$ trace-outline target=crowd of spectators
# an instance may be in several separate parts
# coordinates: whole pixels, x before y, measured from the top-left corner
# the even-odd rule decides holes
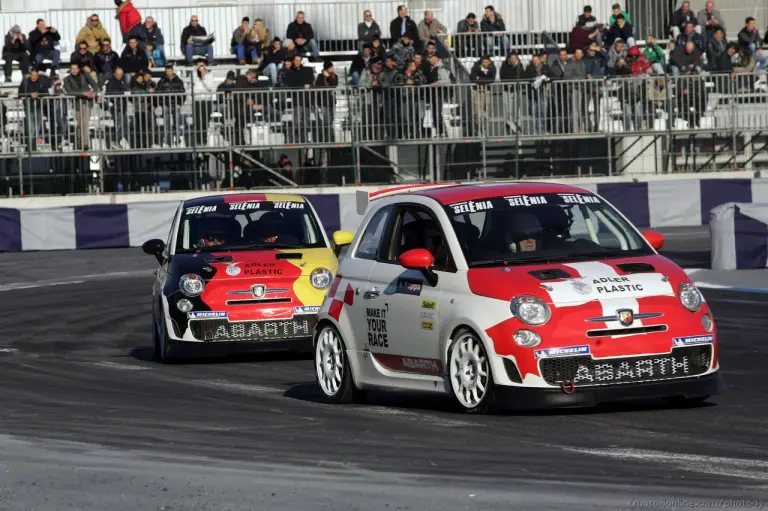
[[[489,86],[499,81],[514,84],[515,92],[501,111],[533,117],[535,133],[549,133],[559,121],[575,131],[597,130],[601,90],[606,79],[720,74],[732,76],[766,68],[768,61],[761,48],[768,40],[761,38],[755,19],[748,17],[736,40],[726,40],[724,19],[711,0],[696,14],[684,0],[672,16],[668,34],[670,51],[665,53],[652,34],[635,34],[631,15],[617,2],[605,22],[599,20],[590,6],[585,6],[570,34],[566,48],[551,51],[539,50],[523,55],[514,50],[501,13],[486,5],[480,22],[471,11],[457,26],[453,35],[430,9],[417,24],[409,15],[408,7],[400,6],[386,33],[367,9],[357,29],[359,52],[349,65],[349,84],[362,94],[364,125],[379,127],[387,137],[408,135],[398,125],[423,125],[427,110],[431,110],[431,126],[443,132],[442,106],[450,97],[445,86],[457,81],[450,64],[451,48],[458,57],[475,59],[468,76],[472,85],[471,118],[479,121],[494,108]],[[172,100],[139,100],[132,122],[120,109],[125,101],[112,102],[111,112],[118,121],[116,131],[146,128],[152,133],[155,119],[150,110],[164,101],[178,102],[163,110],[164,135],[156,142],[170,144],[186,137],[180,111],[188,92],[195,94],[193,132],[203,137],[214,108],[235,120],[237,143],[241,143],[243,128],[255,119],[277,123],[287,104],[268,93],[273,90],[316,91],[292,96],[293,119],[291,142],[306,142],[311,109],[326,128],[333,123],[339,79],[330,60],[324,63],[321,73],[304,64],[304,58],[319,59],[319,46],[312,26],[300,10],[285,31],[285,38],[272,37],[264,19],[244,17],[234,30],[228,46],[239,64],[252,66],[243,77],[231,73],[217,86],[208,67],[214,64],[213,38],[194,14],[180,36],[180,45],[189,66],[198,56],[207,59],[197,67],[190,91],[165,58],[163,33],[150,16],[143,20],[130,0],[115,0],[124,48],[118,55],[97,14],[92,15],[77,36],[77,48],[70,57],[70,75],[63,81],[56,79],[61,35],[41,19],[27,37],[17,25],[6,34],[3,55],[7,80],[16,61],[25,76],[18,94],[35,102],[48,93],[40,84],[50,80],[50,88],[76,96],[78,136],[86,146],[90,108],[97,94],[138,96],[176,94]],[[632,116],[643,117],[643,122],[631,122],[637,129],[644,125],[647,106],[656,97],[666,97],[665,80],[650,80],[646,83],[620,86],[620,97]],[[681,79],[676,95],[701,103],[704,88]],[[155,83],[148,69],[165,66],[166,74]],[[52,63],[50,79],[39,73],[46,59]],[[409,92],[403,87],[429,85],[432,91]],[[498,69],[491,56],[500,53],[505,56]],[[334,136],[328,127],[319,139]],[[591,106],[593,121],[583,120]],[[583,82],[571,90],[568,80]],[[146,136],[140,144],[150,144],[153,138]]]

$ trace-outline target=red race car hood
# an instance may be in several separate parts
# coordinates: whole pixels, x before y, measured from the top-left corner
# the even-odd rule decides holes
[[[684,271],[665,257],[656,255],[638,258],[616,259],[597,261],[469,269],[468,276],[470,290],[477,295],[508,301],[519,295],[533,295],[556,307],[581,304],[597,300],[640,298],[656,296],[673,296],[681,282],[690,281]]]

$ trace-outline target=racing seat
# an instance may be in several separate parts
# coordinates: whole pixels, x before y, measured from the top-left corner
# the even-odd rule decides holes
[[[478,227],[470,223],[458,222],[454,222],[454,230],[460,245],[465,254],[470,254],[470,251],[478,241],[480,236],[480,231]]]
[[[265,239],[274,236],[279,236],[278,243],[293,244],[301,244],[302,232],[297,236],[294,234],[296,230],[302,231],[301,217],[287,219],[284,213],[271,211],[262,215],[260,218],[246,226],[243,231],[243,237],[246,242],[255,243],[263,243]]]

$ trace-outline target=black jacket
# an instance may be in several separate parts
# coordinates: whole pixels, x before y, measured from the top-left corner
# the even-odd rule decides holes
[[[350,66],[349,71],[351,73],[355,72],[362,73],[367,66],[367,62],[364,58],[362,54],[358,53],[353,59]]]
[[[402,18],[398,16],[390,24],[390,33],[391,43],[393,44],[400,40],[402,36]],[[417,24],[409,17],[406,17],[406,32],[415,46],[420,40]]]
[[[303,66],[299,69],[293,68],[287,73],[285,80],[285,86],[289,88],[304,89],[306,85],[313,85],[315,78],[313,69],[309,67]]]
[[[13,53],[17,54],[26,52],[28,48],[27,37],[23,34],[19,34],[22,38],[21,42],[17,40],[12,43],[11,44],[11,40],[15,38],[13,36],[10,32],[5,36],[4,45],[2,49],[2,53]]]
[[[305,22],[299,25],[295,20],[288,25],[286,32],[286,39],[294,40],[300,38],[306,39],[308,41],[314,39],[314,33],[311,24]]]
[[[165,75],[157,82],[156,93],[161,94],[173,94],[175,99],[165,98],[164,104],[167,105],[172,102],[178,105],[180,105],[186,102],[185,88],[182,80],[176,75],[175,75],[170,79]]]
[[[109,53],[97,52],[92,59],[97,72],[100,74],[112,71],[115,67],[119,66],[119,55],[115,51],[111,50]]]
[[[617,39],[621,39],[625,42],[627,42],[629,38],[634,38],[634,32],[633,27],[630,23],[625,23],[624,27],[620,28],[618,24],[612,25],[608,31],[605,37],[605,47],[610,48]]]
[[[37,102],[41,99],[34,99],[29,96],[33,93],[37,93],[41,96],[47,96],[48,92],[49,84],[40,76],[37,81],[33,82],[29,77],[23,79],[18,89],[19,97],[26,98],[30,101]]]
[[[135,54],[129,47],[126,47],[122,53],[119,61],[120,65],[126,73],[132,74],[148,68],[149,64],[147,56],[145,51],[137,47]]]
[[[129,91],[129,87],[125,85],[124,81],[111,78],[106,82],[105,91],[106,95],[110,96],[119,95],[124,95],[124,93]],[[124,101],[120,101],[121,103]]]
[[[525,73],[525,69],[522,63],[519,60],[516,66],[512,66],[509,62],[509,58],[507,58],[502,64],[500,71],[500,77],[501,81],[511,81],[522,80],[526,78]]]
[[[672,26],[675,26],[679,28],[681,32],[684,32],[685,26],[689,22],[694,24],[694,26],[698,25],[698,21],[695,13],[691,9],[686,13],[682,13],[682,9],[679,9],[673,13],[672,22]]]
[[[207,31],[203,26],[198,24],[196,27],[191,25],[189,25],[183,29],[181,36],[180,42],[181,42],[180,48],[183,50],[186,46],[188,44],[187,41],[190,37],[201,36],[207,36]]]
[[[496,81],[497,71],[494,63],[491,61],[487,74],[481,70],[482,66],[480,60],[474,64],[470,74],[470,82],[480,85],[486,85],[494,83]]]
[[[76,51],[71,54],[70,59],[70,64],[79,64],[82,70],[87,65],[91,70],[95,70],[94,60],[94,56],[91,52],[87,52],[83,55],[78,51]]]
[[[150,33],[145,24],[141,24],[140,29],[140,33],[143,39],[147,44],[152,44],[156,48],[160,45],[164,45],[164,37],[161,30],[157,25],[158,24],[153,25],[153,29]]]
[[[29,35],[28,41],[30,52],[33,56],[41,51],[54,48],[55,44],[60,41],[61,37],[58,31],[54,33],[49,31],[44,34],[39,31],[36,27]]]
[[[367,43],[371,42],[374,36],[382,37],[381,30],[377,22],[373,21],[369,28],[363,21],[358,26],[358,40]]]
[[[754,43],[757,48],[761,47],[760,46],[760,40],[759,31],[752,32],[748,32],[745,26],[738,34],[738,43],[741,48],[745,50],[749,50],[749,45]]]

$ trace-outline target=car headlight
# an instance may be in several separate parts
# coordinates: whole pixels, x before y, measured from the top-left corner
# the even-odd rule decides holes
[[[316,268],[311,272],[310,276],[310,280],[313,287],[317,289],[325,289],[329,287],[333,279],[333,275],[329,269],[323,268]]]
[[[183,294],[189,297],[195,297],[200,295],[203,291],[205,287],[204,279],[200,276],[195,274],[185,274],[180,278],[179,287]]]
[[[687,282],[685,282],[679,285],[678,291],[679,297],[682,305],[691,312],[695,312],[699,310],[703,302],[703,298],[700,292],[694,284]]]
[[[529,325],[538,326],[545,324],[551,318],[551,311],[547,304],[537,297],[528,295],[525,295],[516,297],[512,300],[510,309],[514,317]]]

